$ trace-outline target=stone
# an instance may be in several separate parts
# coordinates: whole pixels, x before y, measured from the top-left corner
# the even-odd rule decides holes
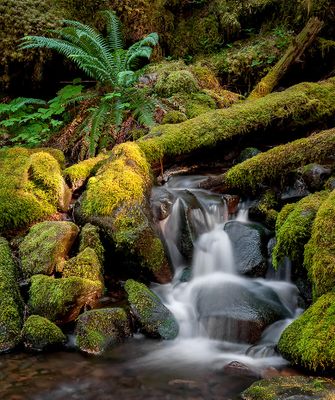
[[[310,191],[317,191],[322,189],[327,179],[331,174],[331,169],[315,163],[304,166],[297,171],[300,173],[303,180],[307,186]]]

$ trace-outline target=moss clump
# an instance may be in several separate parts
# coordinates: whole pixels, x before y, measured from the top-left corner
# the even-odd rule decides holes
[[[62,265],[74,242],[79,232],[79,228],[72,222],[58,221],[47,221],[34,225],[22,242],[19,247],[23,272],[25,276],[29,277],[36,274],[41,274],[52,275],[56,269],[62,269]]]
[[[0,353],[8,351],[16,347],[20,341],[20,333],[22,325],[22,318],[24,305],[22,300],[17,282],[18,271],[13,259],[11,253],[8,243],[4,238],[0,237]]]
[[[88,247],[93,249],[98,257],[102,266],[104,262],[104,253],[105,251],[100,239],[100,230],[97,226],[87,223],[82,229],[80,233],[80,241],[79,252],[81,252]]]
[[[279,341],[278,346],[280,353],[293,364],[312,370],[325,370],[328,372],[335,369],[335,348],[334,344],[335,326],[335,293],[331,292],[321,297],[297,319],[284,330]]]
[[[162,120],[162,124],[174,124],[183,122],[187,120],[187,116],[183,113],[179,111],[173,110],[168,112],[164,115],[164,116]]]
[[[279,120],[288,130],[314,123],[329,118],[335,111],[335,99],[333,95],[335,84],[335,79],[331,78],[326,81],[318,83],[302,83],[294,86],[282,92],[273,93],[263,98],[256,100],[234,105],[227,109],[215,110],[177,125],[164,125],[153,128],[150,133],[137,141],[150,163],[157,163],[164,157],[172,158],[181,154],[185,155],[202,148],[212,148],[218,144],[239,138],[251,136],[257,131],[258,135],[268,127],[275,120]],[[243,166],[241,173],[237,173],[237,166],[231,170],[230,180],[232,184],[236,179],[236,186],[248,183],[254,187],[259,180],[258,175],[253,179]],[[321,148],[315,158],[322,159],[322,145],[328,135],[329,148],[332,144],[331,133],[324,133],[319,137]],[[295,160],[303,158],[304,153],[298,152]],[[262,175],[265,175],[266,168],[262,167]],[[279,169],[274,162],[274,172]],[[310,138],[306,143],[312,143],[314,139]],[[271,129],[274,135],[276,131],[272,125]],[[282,147],[278,147],[277,151],[281,151]],[[305,142],[299,143],[295,146],[299,146]],[[292,151],[297,149],[294,145]],[[279,171],[283,171],[282,165]],[[246,163],[245,167],[251,165]]]
[[[329,400],[328,395],[334,391],[335,387],[331,380],[327,379],[299,376],[289,376],[287,377],[276,377],[268,379],[264,379],[256,382],[243,392],[241,396],[243,400],[275,400],[292,398],[316,398],[320,400]]]
[[[151,336],[158,337],[165,339],[174,339],[178,335],[179,329],[178,324],[171,312],[164,306],[158,296],[143,284],[133,280],[126,280],[125,289],[128,295],[128,300],[136,317],[141,325],[144,332]]]
[[[193,93],[199,91],[199,87],[197,82],[192,73],[186,70],[181,70],[172,72],[165,76],[163,74],[159,77],[157,82],[155,86],[155,90],[160,96],[165,97],[170,97],[175,94],[180,93]]]
[[[76,339],[76,343],[80,350],[89,354],[99,355],[114,345],[123,341],[127,336],[128,338],[131,334],[129,319],[125,311],[120,308],[105,308],[107,309],[92,310],[84,313],[78,317],[75,331]]]
[[[274,229],[278,213],[276,209],[278,206],[278,202],[276,194],[273,190],[266,190],[262,195],[258,203],[255,207],[251,208],[249,212],[251,216],[257,220],[261,220],[267,226],[271,229]]]
[[[76,256],[65,262],[64,266],[62,270],[62,277],[67,278],[73,276],[95,281],[96,283],[100,282],[102,291],[104,286],[104,279],[102,273],[102,266],[96,253],[92,248],[87,247]]]
[[[0,150],[0,231],[22,228],[32,223],[47,217],[55,213],[58,208],[62,210],[66,209],[70,199],[70,193],[61,175],[60,165],[54,157],[48,151],[40,150],[31,150],[15,147],[13,148]]]
[[[304,258],[304,262],[313,285],[313,295],[315,299],[333,289],[335,286],[335,228],[334,224],[335,216],[335,190],[333,190],[326,200],[321,205],[318,211],[313,225],[311,238],[305,248]]]
[[[224,176],[223,180],[226,190],[231,189],[256,192],[259,187],[263,185],[270,185],[282,181],[285,176],[295,169],[311,162],[322,162],[332,157],[335,151],[335,129],[331,129],[311,136],[307,138],[300,139],[287,144],[278,146],[266,152],[260,154],[237,165],[229,170]]]
[[[31,315],[25,322],[21,334],[24,345],[26,349],[40,351],[50,347],[60,345],[65,343],[66,337],[63,333],[60,328],[46,318],[36,315]]]
[[[30,312],[44,317],[56,323],[66,323],[75,320],[84,306],[93,306],[102,293],[101,283],[77,277],[62,278],[57,279],[43,275],[34,275],[31,279],[31,286],[29,292],[29,300],[28,304]]]
[[[65,179],[69,182],[72,189],[76,190],[82,187],[86,183],[89,178],[94,172],[104,161],[108,159],[109,155],[102,153],[97,156],[98,157],[93,157],[87,160],[82,161],[69,167],[64,170],[64,175]]]
[[[272,259],[273,265],[277,268],[280,262],[286,257],[296,264],[301,264],[303,260],[304,248],[311,235],[312,225],[317,212],[322,202],[327,198],[328,194],[327,192],[321,192],[310,195],[296,203],[295,205],[286,205],[279,214],[278,221],[276,225],[276,244],[273,250]]]
[[[162,244],[155,234],[150,220],[151,216],[150,209],[147,199],[152,180],[150,168],[143,154],[136,143],[125,143],[114,148],[112,157],[97,173],[94,177],[89,180],[87,189],[83,196],[78,213],[85,221],[89,221],[100,226],[111,240],[119,252],[136,260],[139,266],[146,268],[160,280],[161,270],[168,270]]]

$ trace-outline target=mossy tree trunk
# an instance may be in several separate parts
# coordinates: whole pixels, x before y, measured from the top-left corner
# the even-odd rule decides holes
[[[298,35],[281,58],[270,71],[256,86],[249,96],[249,99],[257,99],[271,93],[278,84],[287,71],[293,63],[297,62],[305,51],[313,42],[323,26],[323,22],[314,17],[309,19],[306,25]]]

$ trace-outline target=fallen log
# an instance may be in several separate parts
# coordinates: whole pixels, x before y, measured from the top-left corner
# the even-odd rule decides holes
[[[306,25],[293,41],[285,53],[275,65],[271,69],[267,75],[259,82],[249,96],[248,99],[258,99],[272,92],[286,73],[292,64],[299,61],[301,56],[305,51],[313,42],[323,26],[323,21],[320,21],[316,16],[309,19]]]

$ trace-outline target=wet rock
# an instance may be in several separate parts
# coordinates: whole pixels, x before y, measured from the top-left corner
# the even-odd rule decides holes
[[[9,351],[15,348],[20,343],[20,333],[23,321],[23,316],[24,304],[20,294],[19,287],[17,283],[18,272],[12,256],[8,242],[4,238],[0,237],[0,353]]]
[[[310,192],[307,187],[305,182],[300,178],[299,180],[299,178],[294,181],[292,185],[286,187],[282,192],[280,196],[282,202],[293,202],[298,200],[309,195],[311,193]]]
[[[317,377],[293,376],[287,377],[276,377],[268,379],[264,379],[256,382],[243,392],[241,396],[243,400],[314,400],[330,400],[335,394],[335,383],[329,380]]]
[[[61,324],[73,321],[84,307],[92,307],[96,304],[97,300],[102,294],[102,286],[100,282],[76,277],[61,278],[57,279],[43,275],[34,275],[31,279],[31,286],[29,292],[29,299],[28,304],[31,314],[36,314],[44,317],[56,323]]]
[[[330,177],[327,181],[325,185],[325,188],[331,191],[335,189],[335,176],[331,176],[333,177]]]
[[[299,169],[299,173],[300,173],[303,180],[306,184],[309,190],[313,191],[317,191],[322,189],[326,180],[331,174],[331,169],[325,167],[315,163],[311,163]]]
[[[223,371],[225,374],[232,375],[237,376],[235,375],[244,376],[259,376],[259,374],[246,365],[240,362],[236,361],[233,361],[228,364],[224,366]]]
[[[36,315],[31,315],[25,322],[21,334],[24,345],[26,349],[31,350],[35,350],[40,351],[56,346],[64,344],[66,340],[66,337],[63,333],[59,327],[47,319],[43,317]]]
[[[237,213],[238,209],[238,206],[240,201],[240,197],[236,195],[234,195],[224,194],[222,197],[224,201],[227,206],[229,215],[233,215]]]
[[[106,309],[92,310],[84,313],[78,317],[75,331],[76,339],[76,343],[80,350],[86,353],[98,355],[101,354],[114,345],[123,341],[127,336],[128,338],[131,334],[129,319],[125,311],[120,308],[104,308]]]
[[[216,339],[232,341],[233,342],[245,342],[253,344],[259,340],[265,328],[275,321],[289,317],[290,313],[282,303],[277,295],[272,289],[257,282],[246,280],[232,276],[232,279],[217,280],[216,282],[210,281],[194,286],[192,296],[195,300],[198,317],[209,337]]]
[[[160,337],[164,339],[174,339],[178,335],[179,329],[178,323],[171,312],[164,306],[159,297],[146,286],[143,284],[132,280],[128,280],[125,285],[125,289],[128,295],[128,300],[131,306],[132,311],[141,326],[142,331],[148,335],[154,337]]]
[[[165,188],[161,187],[157,187],[152,191],[151,202],[151,208],[153,213],[154,219],[159,221],[163,220],[169,216],[171,212],[173,204],[174,198],[172,194]]]
[[[248,147],[243,150],[242,151],[239,156],[237,160],[238,163],[240,163],[246,160],[255,156],[260,153],[262,152],[256,148],[252,147]]]
[[[267,265],[265,256],[266,250],[264,243],[264,234],[258,225],[249,225],[236,221],[230,221],[225,224],[224,230],[227,232],[232,243],[234,257],[238,272],[242,274],[254,277],[265,276]]]
[[[192,276],[192,269],[189,267],[185,267],[182,271],[181,276],[180,274],[179,281],[182,282],[189,282],[191,280]]]
[[[19,250],[21,258],[22,268],[23,273],[27,277],[38,274],[52,275],[56,269],[61,268],[63,263],[75,240],[79,232],[79,228],[72,222],[60,221],[47,221],[34,225],[31,229],[20,245]]]

